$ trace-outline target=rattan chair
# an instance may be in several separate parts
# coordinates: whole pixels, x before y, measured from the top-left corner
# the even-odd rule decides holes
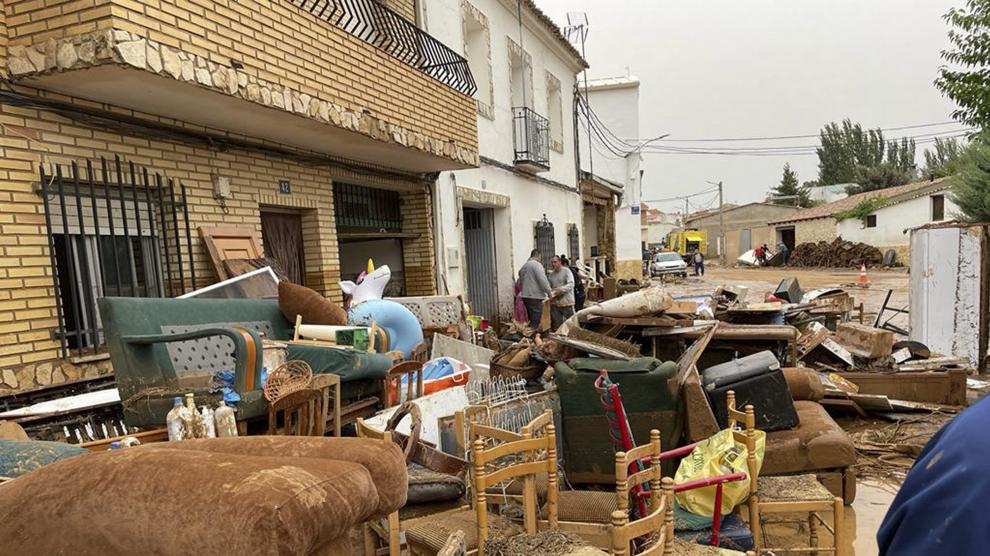
[[[458,529],[464,531],[467,554],[484,556],[486,541],[492,528],[511,530],[518,527],[505,518],[488,512],[486,494],[488,488],[514,478],[523,480],[523,522],[525,533],[532,535],[537,533],[538,507],[534,478],[540,473],[548,474],[548,491],[547,496],[548,522],[551,528],[557,528],[557,515],[556,436],[553,425],[547,425],[545,436],[505,442],[486,449],[483,439],[475,439],[472,450],[472,464],[473,508],[467,507],[414,520],[404,530],[410,554],[424,556],[437,554],[444,546],[450,534]]]
[[[755,456],[756,443],[755,415],[753,405],[747,405],[744,412],[737,411],[734,391],[727,392],[728,423],[736,441],[746,445],[748,453],[747,466],[750,477],[750,494],[747,502],[750,528],[752,530],[757,553],[768,552],[796,552],[807,553],[830,552],[838,556],[845,556],[845,541],[843,527],[844,506],[842,498],[836,497],[811,474],[791,476],[759,477]],[[762,515],[772,513],[808,513],[809,547],[766,547],[761,519]],[[819,523],[833,534],[833,547],[819,548],[817,532]],[[832,513],[832,526],[822,517],[821,512]],[[736,428],[739,423],[745,424],[743,431]]]

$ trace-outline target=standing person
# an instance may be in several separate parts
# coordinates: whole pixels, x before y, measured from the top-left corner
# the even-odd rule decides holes
[[[762,246],[757,246],[754,250],[754,256],[758,265],[762,265],[764,255]]]
[[[579,311],[584,308],[584,303],[586,298],[585,285],[578,266],[578,261],[573,261],[573,265],[563,254],[561,258],[563,266],[568,268],[571,272],[574,280],[574,298],[575,296],[574,310]]]
[[[763,259],[762,263],[764,267],[767,263],[770,256],[768,245],[765,242],[762,246],[762,255]]]
[[[782,256],[782,263],[785,267],[788,263],[789,259],[789,250],[786,244],[781,240],[778,245],[778,249]]]
[[[563,260],[567,260],[562,256],[554,256],[551,260],[552,270],[549,277],[549,283],[553,289],[550,294],[551,302],[551,331],[555,331],[567,319],[574,314],[574,306],[575,302],[574,291],[575,282],[571,270],[563,265]]]
[[[539,260],[541,253],[537,248],[531,251],[530,257],[519,270],[519,280],[521,288],[520,296],[525,306],[529,325],[534,332],[538,332],[542,313],[543,302],[552,291],[544,268]]]
[[[704,257],[700,250],[695,250],[693,257],[694,264],[695,276],[704,276]]]

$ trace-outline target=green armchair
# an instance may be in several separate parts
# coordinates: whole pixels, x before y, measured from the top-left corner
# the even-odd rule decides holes
[[[210,396],[208,391],[212,376],[218,371],[233,369],[235,376],[233,389],[242,397],[238,407],[238,420],[246,420],[267,415],[267,402],[262,395],[263,353],[262,335],[271,340],[290,340],[293,326],[283,317],[275,300],[241,299],[110,298],[98,299],[104,332],[124,410],[125,421],[128,425],[141,427],[162,426],[176,396],[191,392],[199,399]],[[328,372],[341,375],[344,398],[378,395],[381,381],[392,362],[388,356],[347,349],[294,345],[289,348],[288,358],[308,361],[315,373]],[[219,401],[218,393],[211,398]]]

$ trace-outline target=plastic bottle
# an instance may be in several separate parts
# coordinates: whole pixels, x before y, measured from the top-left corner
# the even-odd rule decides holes
[[[167,415],[166,420],[169,441],[179,441],[185,439],[185,426],[182,414],[184,409],[181,396],[174,399],[174,405]]]
[[[221,400],[218,407],[214,412],[216,433],[218,437],[238,437],[236,421],[233,408],[228,406]]]
[[[185,434],[185,439],[203,438],[205,433],[201,417],[195,406],[194,395],[188,392],[185,399],[186,403],[182,414],[184,423],[186,427]]]
[[[123,446],[121,442],[119,441],[112,441],[109,446],[108,451],[110,450],[114,450],[121,449]]]
[[[208,405],[202,405],[200,414],[205,430],[205,438],[216,438],[216,429],[214,416],[214,412],[210,409]]]

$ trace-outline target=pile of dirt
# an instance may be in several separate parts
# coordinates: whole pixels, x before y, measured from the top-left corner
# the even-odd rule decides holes
[[[877,248],[868,244],[852,242],[844,240],[840,237],[829,243],[822,241],[815,243],[801,243],[795,247],[789,259],[788,264],[797,267],[858,268],[864,261],[867,266],[876,266],[881,264],[883,260],[883,253]]]

